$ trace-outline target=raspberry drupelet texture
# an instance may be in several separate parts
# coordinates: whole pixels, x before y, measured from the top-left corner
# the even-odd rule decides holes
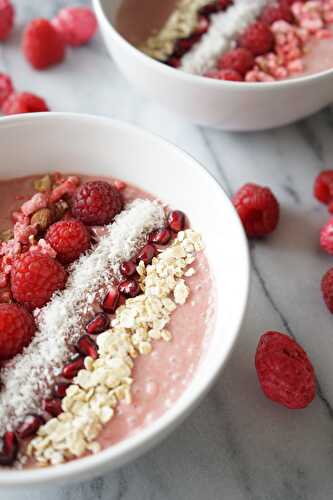
[[[240,82],[244,80],[241,74],[238,72],[232,69],[225,69],[221,70],[210,70],[206,72],[204,76],[215,79],[229,81],[236,81]]]
[[[333,268],[330,268],[325,274],[322,279],[321,286],[324,302],[326,303],[327,307],[332,314],[333,312]]]
[[[10,0],[0,0],[0,41],[4,41],[8,38],[12,31],[14,23],[15,11],[13,6]]]
[[[23,348],[29,344],[35,332],[35,324],[32,315],[24,308],[15,304],[0,304],[0,360],[7,360],[13,357],[17,354],[21,352]]]
[[[20,93],[13,93],[7,98],[2,107],[2,111],[5,115],[9,115],[25,113],[44,112],[50,111],[44,99],[41,98],[33,94],[26,92],[22,92]]]
[[[291,23],[294,21],[294,17],[290,7],[287,3],[282,1],[275,5],[268,5],[263,11],[261,17],[261,21],[271,26],[274,22],[282,20]]]
[[[30,310],[44,306],[48,302],[55,291],[63,289],[66,283],[67,278],[67,274],[62,265],[48,255],[34,254],[27,252],[15,259],[11,271],[11,288],[14,299],[18,302],[24,305]]]
[[[325,226],[321,229],[320,236],[320,245],[322,249],[328,253],[333,255],[333,219],[330,219]]]
[[[90,235],[83,223],[77,220],[63,220],[51,225],[46,234],[45,239],[57,253],[57,257],[60,262],[64,264],[68,264],[74,261],[84,252],[90,248]]]
[[[257,349],[255,359],[255,364],[259,381],[263,391],[268,398],[291,409],[301,409],[307,407],[315,397],[316,387],[314,369],[307,355],[300,345],[287,335],[277,332],[271,331],[265,333],[260,339]]]
[[[264,55],[272,50],[274,43],[274,37],[272,32],[269,26],[265,23],[261,21],[257,21],[249,26],[242,35],[240,39],[240,43],[241,47],[248,49],[254,56]]]
[[[318,201],[324,204],[329,204],[333,199],[333,170],[324,170],[316,177],[314,185],[314,195]]]
[[[242,222],[247,235],[251,238],[267,236],[275,230],[278,224],[280,211],[278,202],[271,190],[266,187],[262,187],[255,184],[246,184],[234,195],[233,202],[235,207]]]
[[[0,74],[0,107],[2,107],[4,103],[7,99],[14,91],[14,87],[11,79],[8,75],[4,74]]]
[[[222,55],[217,64],[218,68],[222,70],[233,70],[244,76],[249,70],[253,68],[254,64],[254,58],[252,54],[248,49],[244,48],[236,48]]]
[[[67,45],[78,46],[88,43],[95,34],[97,29],[97,22],[96,17],[92,10],[87,7],[72,7],[61,9],[57,16],[53,19],[52,24],[60,34]]]
[[[73,216],[85,224],[90,225],[104,225],[110,223],[113,219],[122,209],[122,197],[119,191],[112,185],[104,181],[92,181],[84,184],[74,193],[73,198],[72,210]]]
[[[41,18],[31,21],[27,26],[23,36],[22,47],[24,55],[34,68],[40,70],[59,63],[62,62],[65,56],[65,44],[61,36],[51,23],[46,19]]]

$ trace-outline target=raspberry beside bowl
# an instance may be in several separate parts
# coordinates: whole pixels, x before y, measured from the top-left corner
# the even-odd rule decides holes
[[[130,44],[118,33],[113,24],[120,0],[93,0],[94,7],[107,48],[122,72],[139,90],[158,102],[189,120],[199,124],[226,130],[245,131],[266,129],[281,126],[303,118],[328,105],[332,100],[333,69],[314,75],[276,82],[266,83],[250,83],[221,81],[185,73],[160,63],[142,53]]]

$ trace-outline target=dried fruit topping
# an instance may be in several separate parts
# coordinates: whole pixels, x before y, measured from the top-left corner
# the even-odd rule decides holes
[[[106,331],[109,326],[110,321],[109,320],[108,316],[104,313],[98,313],[95,317],[95,318],[90,321],[86,327],[86,330],[88,334],[92,335],[96,335]]]
[[[88,356],[94,359],[97,359],[98,355],[98,349],[97,345],[93,339],[93,338],[88,335],[83,335],[79,340],[77,346],[77,350],[82,354],[86,356]]]
[[[34,187],[37,192],[45,193],[46,192],[50,191],[52,187],[52,180],[50,175],[46,175],[41,178],[34,181]]]
[[[32,254],[28,252],[16,258],[13,263],[11,271],[11,287],[13,295],[16,301],[25,305],[30,311],[35,308],[44,306],[48,302],[55,291],[63,289],[66,283],[67,278],[67,274],[62,266],[56,261],[47,255]]]
[[[50,226],[45,236],[46,241],[48,242],[57,253],[57,257],[61,263],[68,264],[76,260],[79,256],[90,248],[90,235],[83,223],[77,220],[64,220],[55,223]]]
[[[6,432],[3,438],[3,450],[0,454],[0,466],[8,466],[13,465],[17,457],[19,448],[18,441],[16,436],[14,432]]]
[[[257,375],[263,391],[268,398],[291,409],[299,409],[304,408],[309,405],[315,396],[315,376],[313,367],[305,352],[299,344],[287,335],[277,332],[266,332],[261,338],[258,345],[255,360]]]
[[[123,281],[119,285],[119,292],[127,297],[136,297],[141,291],[139,283],[135,280],[131,279]]]
[[[28,437],[33,436],[37,431],[45,422],[43,418],[39,415],[28,415],[23,422],[16,430],[17,434],[20,439],[24,439]]]
[[[79,46],[88,43],[95,34],[97,29],[97,22],[96,17],[92,10],[87,7],[71,7],[69,8],[65,8],[60,11],[55,19],[53,19],[52,23],[62,37],[66,44],[74,46]]]
[[[128,277],[129,277],[135,274],[136,272],[136,266],[135,262],[130,260],[130,261],[123,262],[120,266],[120,271],[123,276]]]
[[[26,216],[30,216],[31,215],[37,211],[43,208],[46,208],[48,204],[48,196],[44,193],[35,193],[37,194],[33,195],[31,199],[22,204],[21,209],[22,213]]]
[[[72,384],[68,382],[58,382],[54,387],[52,391],[52,395],[56,398],[57,398],[61,399],[65,397],[67,389]]]
[[[62,412],[62,404],[61,399],[45,399],[42,404],[43,410],[50,414],[51,416],[55,417],[59,416]]]
[[[247,234],[249,238],[256,237],[263,237],[271,233],[276,229],[279,219],[279,205],[274,195],[269,188],[260,186],[253,184],[246,184],[237,192],[233,199],[233,202]]]
[[[333,219],[330,219],[325,226],[321,229],[320,236],[320,245],[322,249],[328,253],[333,255]]]
[[[14,234],[12,229],[8,229],[0,232],[0,241],[2,242],[6,242],[13,238],[13,234]]]
[[[0,41],[5,41],[9,36],[12,31],[14,23],[15,11],[13,6],[10,0],[0,0]]]
[[[182,211],[176,210],[175,211],[171,211],[168,216],[167,220],[169,228],[173,231],[176,232],[182,231],[185,227],[185,215]]]
[[[6,360],[11,358],[21,352],[23,348],[29,344],[36,330],[33,318],[24,308],[15,304],[10,304],[0,303],[0,360]]]
[[[127,187],[127,183],[121,180],[115,180],[114,183],[115,188],[119,191],[123,191]]]
[[[137,262],[144,261],[142,262],[146,265],[150,264],[153,258],[157,255],[157,251],[156,247],[152,244],[147,243],[139,253],[137,256]]]
[[[57,202],[63,197],[69,195],[71,196],[76,190],[80,183],[80,181],[79,177],[75,176],[71,176],[59,183],[54,188],[50,196],[50,202],[53,203]]]
[[[88,225],[104,225],[110,223],[113,219],[122,209],[122,199],[121,195],[117,189],[109,183],[102,181],[92,181],[84,184],[74,193],[72,210],[73,216]]]
[[[321,203],[328,204],[333,200],[333,170],[327,170],[321,172],[317,177],[315,181],[314,188],[314,195]]]
[[[274,37],[272,31],[268,25],[261,21],[257,21],[249,26],[242,35],[240,39],[240,43],[241,47],[247,48],[254,56],[258,56],[263,55],[271,51],[274,45]]]
[[[14,93],[10,95],[2,105],[2,112],[6,115],[20,114],[24,113],[45,112],[49,111],[47,104],[44,99],[31,93],[25,92],[19,93]]]
[[[218,68],[221,70],[232,70],[243,76],[254,66],[254,58],[252,54],[248,49],[244,48],[235,48],[221,56],[217,63]]]
[[[77,355],[72,358],[64,367],[62,371],[62,375],[65,379],[69,380],[73,379],[82,368],[84,368],[84,357],[80,355]]]
[[[330,312],[333,313],[333,267],[326,272],[326,273],[322,279],[321,286],[323,297],[324,300]]]
[[[62,62],[65,56],[65,45],[62,37],[50,22],[46,19],[39,18],[32,21],[27,25],[23,36],[22,47],[25,57],[35,69],[44,69],[50,66]]]
[[[168,244],[170,240],[172,235],[169,229],[165,228],[164,228],[153,231],[149,236],[149,242],[159,245],[164,245]]]
[[[104,300],[102,307],[104,311],[110,314],[113,314],[117,308],[120,296],[118,288],[114,287],[112,287],[107,294]]]
[[[31,225],[36,226],[39,233],[44,233],[49,227],[53,222],[53,213],[51,209],[49,208],[43,208],[35,212],[31,218]]]
[[[14,89],[13,84],[11,79],[8,75],[1,73],[0,74],[0,107],[3,107],[2,106],[6,100],[14,91]],[[1,6],[0,8],[0,25],[1,23]],[[1,25],[0,27],[0,32],[1,30]]]

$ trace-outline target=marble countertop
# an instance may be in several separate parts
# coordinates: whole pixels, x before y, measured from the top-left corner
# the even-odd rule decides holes
[[[149,100],[141,97],[125,81],[109,58],[99,36],[87,47],[70,51],[64,64],[46,72],[34,72],[23,59],[18,48],[24,22],[34,17],[51,16],[63,5],[70,5],[72,1],[16,0],[18,19],[16,30],[9,43],[0,47],[0,69],[10,73],[18,89],[36,92],[45,98],[53,110],[91,113],[115,117],[132,122],[161,135],[191,153],[217,177],[228,192],[232,193],[245,182],[250,181],[270,186],[281,202],[282,216],[278,231],[267,241],[251,245],[252,269],[252,283],[249,307],[235,351],[214,389],[187,421],[162,444],[142,458],[118,471],[92,481],[73,486],[50,488],[46,490],[0,491],[0,499],[8,500],[65,500],[324,500],[332,497],[333,483],[333,320],[323,304],[319,288],[321,276],[332,263],[332,258],[321,253],[318,247],[318,231],[327,218],[325,210],[312,197],[313,178],[324,167],[333,167],[333,116],[330,108],[300,123],[273,131],[247,134],[226,133],[194,126],[176,117]],[[315,402],[305,411],[289,411],[268,401],[259,389],[254,366],[254,355],[259,335],[270,328],[288,332],[302,344],[312,358],[318,378],[319,390]],[[222,213],[213,215],[218,220]]]

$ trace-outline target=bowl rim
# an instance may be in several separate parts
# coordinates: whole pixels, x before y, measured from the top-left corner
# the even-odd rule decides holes
[[[116,29],[106,14],[103,4],[103,0],[92,0],[94,9],[98,18],[102,19],[109,27],[111,35],[115,41],[121,44],[128,52],[137,57],[146,65],[155,70],[170,76],[173,76],[180,81],[190,83],[206,85],[213,88],[219,87],[224,88],[237,88],[238,91],[258,91],[260,89],[275,89],[289,87],[294,87],[298,85],[307,84],[317,80],[321,80],[328,76],[333,76],[333,68],[309,75],[301,76],[292,79],[288,79],[270,82],[242,82],[224,81],[193,74],[178,70],[159,61],[147,55],[128,42]]]
[[[4,117],[0,119],[0,131],[9,127],[26,126],[40,122],[40,124],[51,122],[72,121],[80,124],[87,123],[91,124],[96,123],[112,129],[121,129],[125,132],[141,136],[143,140],[147,138],[172,149],[182,158],[192,164],[192,168],[197,170],[201,175],[208,177],[213,184],[218,188],[219,194],[229,204],[235,215],[234,222],[239,228],[240,241],[242,242],[245,274],[242,296],[238,297],[239,303],[239,316],[232,338],[223,358],[217,361],[209,373],[199,381],[197,385],[186,398],[180,397],[172,408],[155,421],[135,435],[96,454],[74,460],[61,465],[38,469],[0,471],[0,489],[4,487],[19,487],[35,485],[41,486],[49,482],[55,483],[60,482],[73,481],[81,475],[87,473],[86,477],[91,477],[99,472],[105,471],[112,460],[117,461],[116,468],[130,461],[155,445],[189,414],[211,387],[229,358],[239,333],[247,307],[250,281],[250,259],[248,241],[237,213],[225,191],[215,177],[209,172],[193,157],[171,142],[138,126],[110,118],[88,114],[57,112],[50,112]],[[132,458],[128,457],[132,452]]]

